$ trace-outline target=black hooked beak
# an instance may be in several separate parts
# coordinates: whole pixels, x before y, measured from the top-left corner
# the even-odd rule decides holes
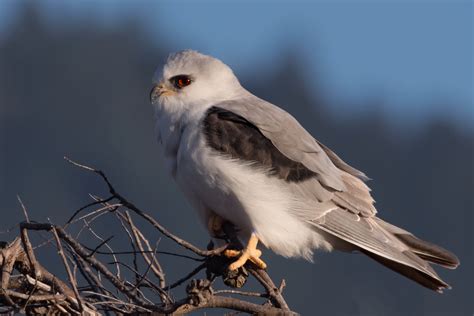
[[[158,85],[154,85],[151,90],[149,96],[150,102],[153,104],[157,100],[161,93],[161,91],[163,87],[161,84],[156,84]]]

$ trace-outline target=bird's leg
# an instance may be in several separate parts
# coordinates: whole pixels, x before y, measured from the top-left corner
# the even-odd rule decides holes
[[[212,236],[214,237],[218,237],[222,235],[222,228],[224,221],[224,219],[216,214],[214,213],[212,213],[209,218],[208,221],[208,229]]]
[[[260,259],[261,251],[257,249],[258,237],[253,233],[252,233],[247,245],[244,250],[240,251],[239,250],[227,249],[223,252],[224,256],[231,258],[240,257],[229,266],[229,270],[235,270],[241,267],[249,260],[261,269],[265,269],[267,265],[264,261]],[[218,237],[223,235],[223,227],[225,220],[221,217],[215,213],[211,213],[208,220],[208,229],[213,237]]]
[[[241,256],[229,266],[229,270],[235,270],[241,267],[249,260],[259,267],[259,268],[264,269],[267,267],[266,263],[260,259],[261,251],[257,249],[258,237],[253,233],[252,233],[247,245],[244,250],[240,251],[228,249],[223,252],[226,257],[236,257]]]

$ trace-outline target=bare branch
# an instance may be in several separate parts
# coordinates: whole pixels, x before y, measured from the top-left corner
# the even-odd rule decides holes
[[[219,254],[218,249],[209,251],[204,251],[192,244],[182,239],[171,233],[160,224],[153,218],[144,212],[139,209],[133,204],[126,199],[117,192],[110,182],[105,174],[101,170],[97,170],[93,168],[83,165],[65,157],[68,162],[78,167],[95,173],[99,175],[104,181],[108,187],[110,194],[111,194],[122,203],[122,205],[126,207],[134,212],[146,220],[151,224],[159,231],[164,235],[174,241],[181,246],[199,255],[204,256],[216,255]]]
[[[28,223],[30,221],[29,218],[27,210],[24,204],[19,195],[17,195],[17,199],[21,207],[25,217],[25,219]]]
[[[126,212],[126,219],[130,227],[135,240],[135,244],[137,245],[141,252],[143,257],[159,280],[161,289],[165,287],[165,278],[163,270],[161,266],[155,256],[156,250],[152,251],[150,245],[148,241],[144,236],[137,228],[134,224],[128,212]],[[144,242],[147,248],[148,252],[153,254],[152,258],[149,257],[142,244],[142,240]]]
[[[19,224],[20,236],[10,243],[0,242],[0,265],[1,269],[0,292],[0,312],[19,312],[31,314],[59,314],[96,315],[100,312],[123,314],[182,314],[202,309],[223,308],[239,312],[258,314],[294,315],[282,295],[285,280],[277,287],[266,272],[249,263],[237,271],[228,271],[229,259],[221,255],[228,245],[208,250],[202,249],[170,232],[155,219],[116,191],[104,172],[65,158],[71,164],[99,176],[107,186],[110,196],[104,199],[91,194],[93,200],[75,211],[63,227],[52,223],[38,223],[31,220],[26,208],[18,196],[26,221]],[[164,268],[159,259],[159,253],[198,261],[199,265],[170,285],[166,285]],[[65,268],[69,285],[39,263],[35,253],[48,247],[57,247],[57,253]],[[104,238],[96,219],[113,215],[114,221],[130,241],[129,247],[116,252],[112,247],[117,241],[111,237]],[[214,290],[214,279],[221,277],[226,285],[233,287],[242,287],[251,275],[263,286],[262,293],[227,288]],[[167,239],[157,241],[154,247],[137,224],[136,218],[142,218]],[[225,221],[223,238],[234,248],[242,248],[234,226]],[[98,243],[89,247],[83,245],[81,234],[85,230],[89,231]],[[182,285],[186,286],[186,295],[183,299],[174,300],[172,290]],[[29,235],[36,231],[46,241],[35,247],[31,243]],[[170,239],[177,251],[164,251],[157,248]],[[182,248],[192,252],[198,257],[180,254]],[[204,279],[193,279],[202,271],[206,271]],[[113,256],[113,262],[102,261],[105,256]],[[75,227],[75,238],[66,229]],[[115,265],[118,273],[113,273],[109,264]],[[78,270],[83,277],[78,280],[76,274]],[[120,266],[127,268],[121,274]],[[252,301],[262,300],[261,305]],[[15,270],[20,273],[12,276]]]
[[[72,273],[64,253],[62,245],[57,233],[56,229],[53,227],[52,231],[58,247],[58,252],[60,256],[61,257],[67,273],[69,281],[73,289],[75,297],[77,301],[79,308],[79,312],[83,313],[84,309],[84,304],[80,296],[77,288],[76,281]]]

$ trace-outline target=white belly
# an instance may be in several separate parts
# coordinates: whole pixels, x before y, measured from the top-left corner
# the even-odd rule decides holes
[[[322,247],[328,249],[332,248],[329,243],[311,227],[291,212],[295,197],[285,187],[284,181],[272,176],[267,176],[264,170],[258,170],[255,166],[235,160],[224,158],[205,144],[205,140],[198,126],[188,125],[184,130],[177,154],[175,179],[185,194],[200,214],[203,222],[207,223],[209,214],[213,212],[236,225],[240,231],[240,235],[244,241],[253,232],[257,235],[262,243],[277,253],[286,257],[301,256],[310,259],[312,255],[312,249]]]

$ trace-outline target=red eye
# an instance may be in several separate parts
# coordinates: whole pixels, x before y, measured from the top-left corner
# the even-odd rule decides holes
[[[189,76],[185,75],[179,75],[172,78],[171,79],[171,80],[173,84],[177,89],[181,89],[186,86],[190,85],[192,82],[191,78]]]

